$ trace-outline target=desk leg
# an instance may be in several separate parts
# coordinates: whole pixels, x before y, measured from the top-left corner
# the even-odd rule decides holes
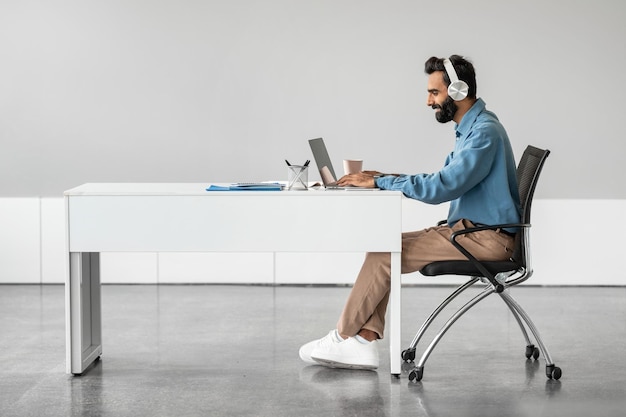
[[[101,306],[99,253],[86,253],[70,252],[69,257],[69,272],[66,283],[66,372],[76,375],[82,374],[84,370],[102,354],[101,337]]]
[[[391,374],[397,376],[401,375],[401,254],[398,252],[391,252],[391,276],[390,299],[390,362]]]

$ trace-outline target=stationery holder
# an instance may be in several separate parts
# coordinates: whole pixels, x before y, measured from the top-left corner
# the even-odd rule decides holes
[[[308,190],[308,165],[288,165],[288,179],[287,190]]]

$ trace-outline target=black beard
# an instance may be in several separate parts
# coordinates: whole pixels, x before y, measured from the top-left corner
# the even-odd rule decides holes
[[[448,96],[442,105],[433,105],[432,108],[435,109],[440,109],[440,111],[436,112],[435,116],[438,122],[442,123],[446,123],[453,120],[453,118],[456,113],[458,109],[453,99]]]

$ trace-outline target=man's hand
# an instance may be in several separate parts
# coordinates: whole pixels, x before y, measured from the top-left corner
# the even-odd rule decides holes
[[[379,175],[378,171],[363,171],[363,172],[352,174],[346,175],[341,178],[337,181],[337,185],[341,186],[345,186],[349,185],[362,187],[369,188],[377,188],[374,179],[374,175]]]

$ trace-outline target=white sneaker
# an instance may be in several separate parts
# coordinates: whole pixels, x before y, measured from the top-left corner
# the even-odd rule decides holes
[[[343,341],[336,330],[331,330],[325,337],[310,342],[302,346],[299,351],[299,355],[302,360],[307,363],[317,365],[319,363],[312,359],[311,354],[315,348],[324,346],[328,346],[332,345],[337,344]]]
[[[377,369],[379,365],[379,358],[377,340],[370,342],[358,336],[346,339],[338,343],[326,344],[319,344],[311,353],[311,358],[321,364],[329,367],[355,369]]]

